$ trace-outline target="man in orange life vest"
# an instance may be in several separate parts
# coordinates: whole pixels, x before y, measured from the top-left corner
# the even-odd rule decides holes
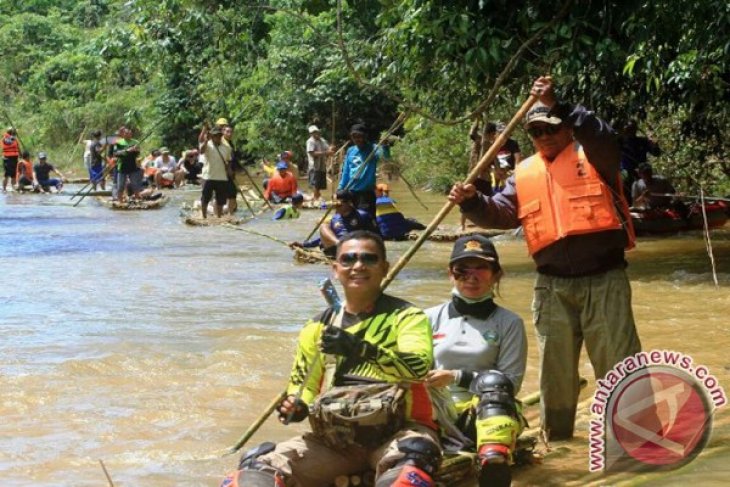
[[[15,129],[11,126],[2,137],[2,150],[4,173],[2,191],[6,193],[7,184],[9,180],[13,187],[16,183],[16,175],[20,149]]]
[[[502,192],[490,197],[479,194],[472,185],[454,184],[449,197],[470,220],[483,227],[512,228],[522,224],[529,252],[538,267],[532,309],[540,350],[541,419],[542,428],[551,440],[572,438],[579,390],[578,366],[581,347],[584,342],[597,379],[601,378],[620,360],[639,351],[641,347],[631,308],[631,289],[626,273],[624,251],[634,246],[634,233],[619,177],[621,150],[617,134],[608,124],[580,105],[573,106],[557,102],[550,77],[539,77],[530,91],[540,99],[526,115],[525,126],[538,152],[520,164]]]

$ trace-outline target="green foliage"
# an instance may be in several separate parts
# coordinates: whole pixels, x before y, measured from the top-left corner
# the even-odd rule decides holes
[[[467,124],[451,126],[440,125],[426,121],[419,123],[411,123],[407,124],[408,137],[396,144],[392,151],[393,160],[397,163],[408,179],[434,190],[445,193],[450,189],[454,181],[463,180],[468,168],[470,145],[468,136],[469,128]]]
[[[237,142],[259,157],[290,149],[303,160],[307,125],[317,123],[326,137],[342,144],[352,123],[364,121],[376,136],[389,128],[399,112],[414,109],[394,153],[414,181],[442,190],[465,175],[469,148],[467,115],[485,99],[508,63],[513,62],[491,105],[479,117],[506,122],[526,97],[531,82],[538,74],[551,74],[565,99],[583,103],[617,125],[636,118],[645,131],[652,131],[665,150],[655,165],[690,191],[694,185],[726,184],[730,170],[727,159],[730,121],[727,104],[730,79],[730,5],[725,1],[660,0],[652,2],[605,0],[573,3],[556,19],[560,6],[553,1],[501,0],[252,0],[248,2],[193,0],[33,0],[13,3],[0,0],[0,48],[4,53],[4,76],[0,78],[0,92],[27,138],[64,158],[82,134],[96,128],[109,132],[123,123],[133,124],[140,134],[154,132],[145,145],[164,144],[176,151],[193,146],[201,123],[224,116],[235,123]],[[527,154],[529,142],[519,130],[516,136]],[[338,7],[343,25],[338,33]]]

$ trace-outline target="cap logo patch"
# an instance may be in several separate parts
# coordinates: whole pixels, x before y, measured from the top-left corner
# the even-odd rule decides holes
[[[479,242],[475,240],[470,240],[465,243],[464,247],[464,251],[480,251],[482,250],[480,242]]]

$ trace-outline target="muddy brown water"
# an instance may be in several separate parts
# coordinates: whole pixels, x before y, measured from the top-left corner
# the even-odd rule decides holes
[[[144,212],[114,212],[89,199],[74,209],[68,196],[0,194],[0,259],[3,277],[0,292],[0,486],[99,486],[107,484],[98,460],[103,459],[116,486],[216,486],[237,461],[235,456],[221,458],[220,451],[233,444],[286,383],[298,331],[305,319],[324,307],[316,283],[329,274],[326,266],[296,264],[286,247],[261,237],[218,227],[192,227],[182,224],[178,208],[198,197],[196,192],[170,192],[172,200],[164,209]],[[677,350],[691,355],[696,364],[705,364],[727,390],[730,386],[730,226],[710,234],[720,285],[716,289],[701,232],[661,238],[643,238],[629,255],[635,314],[644,348]],[[583,402],[575,440],[551,444],[543,464],[516,470],[515,485],[639,485],[724,485],[730,477],[730,424],[727,407],[716,412],[711,442],[698,459],[676,473],[601,475],[588,473],[587,402]],[[521,240],[505,236],[496,240],[506,274],[501,287],[501,303],[524,317],[531,345],[523,393],[537,390],[537,351],[530,310],[534,269]],[[451,244],[427,242],[388,290],[425,308],[446,300],[450,289],[444,270]],[[299,221],[280,223],[261,217],[246,225],[284,240],[303,239],[322,213],[307,210]],[[427,223],[445,201],[440,194],[420,193],[429,210],[415,203],[405,187],[395,186],[392,193],[403,212]],[[283,427],[271,418],[250,442],[284,439],[305,429],[302,425]],[[391,263],[405,251],[411,242],[388,243]],[[592,369],[584,357],[581,373],[591,379]],[[589,398],[593,385],[588,386],[580,398]],[[527,411],[535,426],[537,411]],[[448,224],[456,224],[456,215],[449,215]]]

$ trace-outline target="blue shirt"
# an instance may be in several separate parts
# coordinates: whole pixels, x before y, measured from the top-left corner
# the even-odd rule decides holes
[[[347,152],[343,165],[342,174],[338,189],[349,189],[353,191],[373,191],[376,183],[376,167],[378,161],[383,154],[382,149],[377,150],[368,161],[367,165],[356,179],[355,178],[362,164],[375,149],[374,143],[366,143],[362,150],[357,146],[350,147]]]

